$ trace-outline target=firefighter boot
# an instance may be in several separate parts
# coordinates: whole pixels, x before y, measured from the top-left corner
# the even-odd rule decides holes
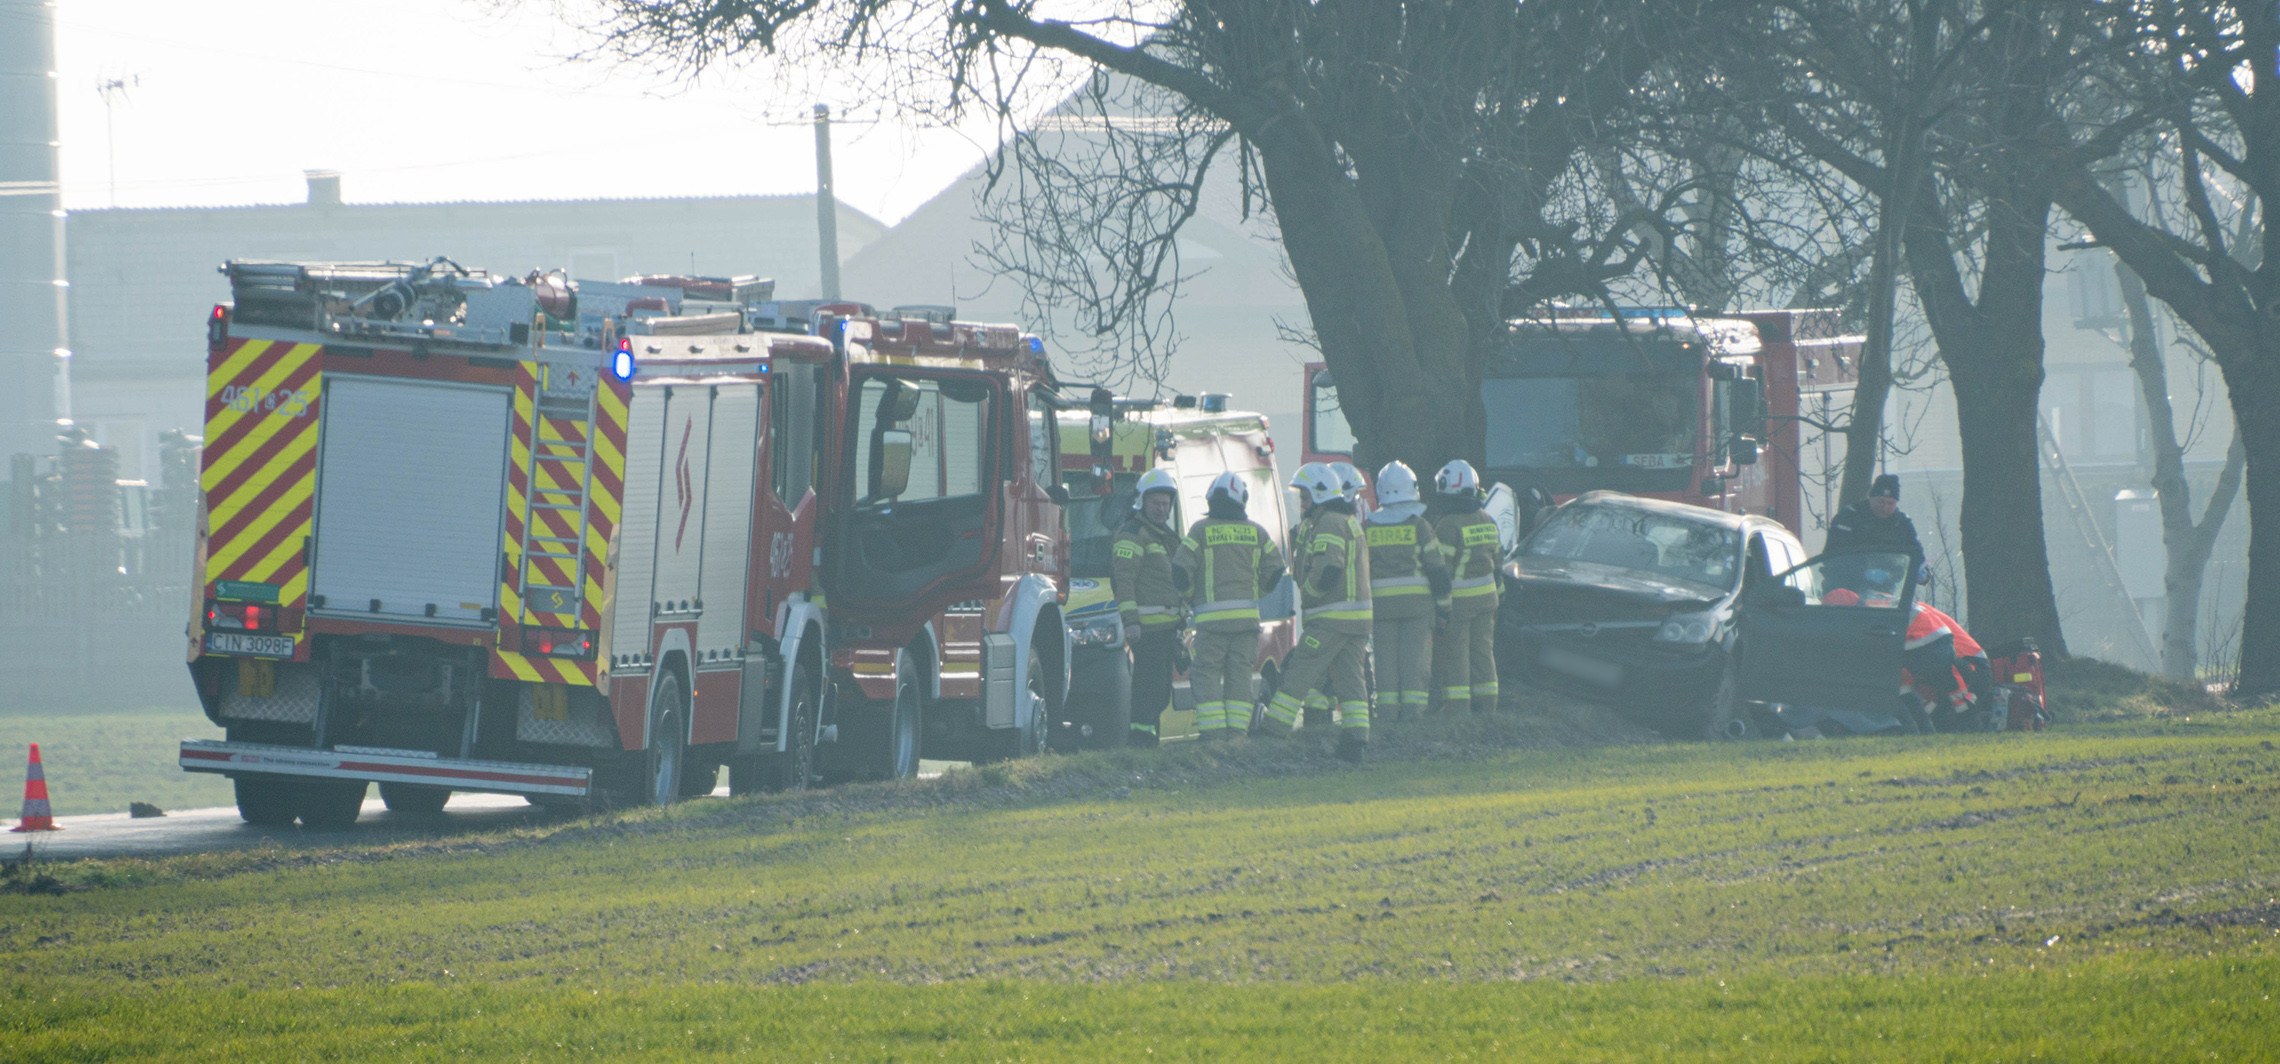
[[[1362,733],[1363,729],[1342,729],[1337,747],[1336,756],[1341,760],[1354,764],[1361,764],[1365,759],[1367,740]]]

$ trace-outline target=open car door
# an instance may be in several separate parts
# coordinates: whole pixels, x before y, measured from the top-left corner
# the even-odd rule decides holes
[[[1906,554],[1824,554],[1745,591],[1738,617],[1738,696],[1745,701],[1891,715],[1897,706],[1904,641],[1913,593],[1915,563]]]

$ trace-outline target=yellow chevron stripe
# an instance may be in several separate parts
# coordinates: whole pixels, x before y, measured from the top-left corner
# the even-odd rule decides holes
[[[202,486],[208,490],[228,477],[238,464],[259,450],[264,442],[286,432],[313,432],[318,417],[291,418],[258,409],[241,413],[225,407],[208,421],[208,439],[216,438],[244,417],[265,418],[234,449],[214,457],[202,473]],[[288,377],[300,371],[321,347],[313,344],[297,344],[250,386],[257,394],[267,394]],[[220,388],[239,383],[233,378],[217,377],[209,377],[209,396],[218,396]],[[310,383],[310,391],[320,391],[321,374]]]
[[[525,682],[540,683],[548,682],[586,686],[594,686],[594,680],[582,663],[495,650],[494,654],[515,678]]]
[[[255,471],[236,491],[225,497],[209,497],[209,514],[212,527],[220,527],[236,517],[249,505],[278,482],[296,462],[308,455],[315,447],[317,435],[314,431],[304,431],[292,439],[259,470]],[[249,437],[242,446],[245,452],[258,448],[260,437]],[[281,501],[276,506],[281,507],[285,504]]]

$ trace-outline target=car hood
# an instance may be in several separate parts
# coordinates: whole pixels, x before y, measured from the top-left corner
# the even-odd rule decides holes
[[[1524,556],[1507,563],[1503,569],[1508,579],[1526,587],[1597,593],[1672,608],[1672,612],[1684,612],[1686,608],[1704,609],[1731,596],[1731,592],[1688,582],[1671,580],[1643,571],[1594,563]]]

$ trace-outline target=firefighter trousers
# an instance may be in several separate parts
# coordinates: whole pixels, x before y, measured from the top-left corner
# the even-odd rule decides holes
[[[1342,732],[1366,740],[1369,734],[1369,705],[1363,673],[1368,634],[1324,631],[1307,633],[1286,659],[1275,697],[1269,704],[1261,728],[1270,735],[1285,736],[1297,730],[1308,696],[1322,690],[1339,712]]]
[[[1474,711],[1491,713],[1498,708],[1499,688],[1494,657],[1495,611],[1454,616],[1434,639],[1433,658],[1434,686],[1440,693],[1441,710],[1454,712]]]
[[[1395,719],[1413,719],[1424,711],[1432,685],[1432,674],[1435,618],[1429,614],[1421,617],[1375,621],[1374,626],[1374,675],[1376,686],[1376,710],[1380,716]]]
[[[1166,625],[1144,630],[1132,644],[1130,745],[1152,746],[1157,744],[1162,714],[1170,703],[1179,633],[1176,626]]]
[[[1235,631],[1196,630],[1193,635],[1192,657],[1188,675],[1196,704],[1196,728],[1200,734],[1242,734],[1248,731],[1253,703],[1252,681],[1260,632],[1254,625]]]

